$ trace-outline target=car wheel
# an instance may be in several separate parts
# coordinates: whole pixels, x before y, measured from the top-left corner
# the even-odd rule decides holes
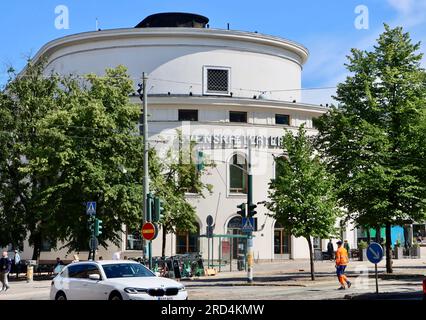
[[[117,292],[113,292],[113,294],[112,292],[109,298],[109,300],[116,301],[118,301],[123,300],[121,295],[119,295],[121,294]]]
[[[58,301],[66,301],[67,299],[64,293],[62,292],[58,292],[56,295],[55,300]]]

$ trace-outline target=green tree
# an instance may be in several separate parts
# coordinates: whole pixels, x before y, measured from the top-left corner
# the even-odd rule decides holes
[[[348,211],[348,219],[354,219],[357,225],[369,228],[386,227],[386,262],[387,272],[392,273],[391,238],[391,226],[415,220],[420,221],[425,218],[425,149],[424,138],[426,98],[426,79],[424,70],[420,66],[422,55],[417,53],[421,44],[413,44],[408,33],[404,33],[401,27],[392,29],[385,24],[385,31],[379,38],[377,44],[371,52],[353,49],[347,67],[351,74],[343,83],[339,84],[336,99],[339,103],[338,108],[334,107],[326,114],[319,118],[315,125],[319,128],[318,145],[327,157],[329,170],[334,173],[339,183],[339,196],[341,203]]]
[[[202,177],[210,167],[215,165],[212,163],[206,163],[204,167],[199,171],[197,167],[196,145],[193,141],[189,141],[186,148],[183,143],[186,138],[182,136],[181,132],[177,130],[177,143],[165,152],[165,157],[160,161],[157,155],[152,156],[150,164],[150,177],[151,181],[150,186],[154,193],[164,200],[164,216],[160,222],[162,229],[162,256],[165,256],[166,238],[167,234],[182,231],[196,232],[196,210],[188,201],[186,195],[188,192],[205,197],[204,191],[212,192],[212,185],[203,182]]]
[[[104,246],[108,240],[118,244],[121,239],[122,225],[134,226],[139,225],[142,219],[142,141],[136,130],[141,108],[129,102],[129,96],[133,91],[133,85],[124,67],[107,70],[104,77],[89,75],[84,78],[60,77],[55,75],[43,76],[44,66],[40,64],[35,66],[29,64],[24,75],[10,82],[1,97],[2,141],[0,148],[7,151],[2,157],[7,157],[2,162],[0,176],[7,181],[0,186],[1,218],[7,223],[0,226],[4,229],[20,231],[16,234],[10,234],[9,242],[21,241],[28,232],[29,244],[34,246],[33,260],[39,256],[42,240],[49,240],[54,246],[59,239],[71,250],[82,250],[88,246],[89,233],[85,211],[85,202],[97,201],[97,216],[105,222],[100,242]],[[120,166],[125,166],[132,178],[119,171]],[[14,211],[8,210],[10,203],[14,204]]]
[[[310,255],[311,277],[315,281],[315,275],[313,257],[312,237],[328,238],[336,233],[335,223],[340,214],[334,189],[334,181],[333,176],[327,173],[326,167],[321,161],[306,133],[302,125],[295,137],[290,131],[286,133],[283,139],[283,148],[286,156],[277,159],[277,177],[270,182],[269,192],[270,202],[266,205],[271,212],[270,216],[283,225],[286,230],[296,237],[304,237],[308,243]]]
[[[30,245],[34,246],[33,258],[37,257],[40,249],[43,236],[55,236],[56,230],[46,230],[50,220],[50,211],[43,206],[43,198],[40,191],[49,185],[52,177],[28,174],[31,150],[40,140],[37,129],[37,123],[47,112],[58,109],[57,99],[59,78],[55,76],[43,76],[43,68],[42,64],[33,65],[29,64],[25,75],[17,79],[13,78],[12,71],[10,80],[1,93],[0,104],[0,147],[2,155],[0,167],[0,175],[1,179],[0,190],[1,238],[2,245],[9,243],[17,244],[28,238]]]
[[[142,199],[143,159],[142,140],[137,131],[137,125],[140,114],[140,106],[130,103],[129,97],[133,90],[133,83],[126,73],[126,68],[121,66],[114,69],[107,69],[105,76],[87,75],[84,80],[69,78],[63,80],[60,101],[61,108],[47,113],[38,124],[41,138],[40,144],[33,146],[29,172],[42,176],[55,176],[55,182],[43,190],[44,205],[50,204],[53,208],[53,221],[56,226],[59,240],[65,243],[69,250],[81,250],[87,247],[89,234],[84,204],[89,201],[97,201],[97,217],[103,221],[103,231],[99,242],[105,246],[108,240],[120,246],[123,224],[131,228],[141,225],[142,217]],[[127,174],[122,174],[121,167],[126,167]]]

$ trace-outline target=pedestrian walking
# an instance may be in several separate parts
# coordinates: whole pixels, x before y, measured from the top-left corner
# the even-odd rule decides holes
[[[336,252],[336,256],[335,260],[336,264],[336,273],[341,286],[338,290],[344,290],[346,289],[345,285],[349,288],[351,287],[351,283],[347,278],[345,274],[345,271],[348,264],[349,263],[348,254],[346,250],[342,245],[342,241],[339,240],[337,243],[338,248]]]
[[[349,240],[344,240],[344,245],[343,245],[346,250],[348,254],[348,258],[350,258],[350,247],[348,241]]]
[[[76,263],[79,262],[79,258],[77,254],[75,254],[73,255],[74,261],[73,259],[72,263]]]
[[[2,283],[2,287],[1,291],[7,291],[10,287],[8,283],[8,274],[10,273],[12,264],[12,260],[8,257],[8,253],[6,251],[2,253],[2,257],[0,260],[0,280]]]
[[[330,260],[331,262],[334,258],[334,247],[331,239],[330,239],[328,244],[327,245],[327,252]]]

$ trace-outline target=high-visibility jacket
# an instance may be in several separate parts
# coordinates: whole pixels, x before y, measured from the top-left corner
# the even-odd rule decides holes
[[[348,254],[347,250],[343,247],[337,248],[335,260],[337,266],[344,266],[348,264],[349,262]]]

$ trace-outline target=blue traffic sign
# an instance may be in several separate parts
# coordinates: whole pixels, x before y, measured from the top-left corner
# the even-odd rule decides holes
[[[253,232],[254,230],[254,218],[242,218],[242,231],[245,232]]]
[[[86,214],[89,215],[96,215],[96,202],[87,202],[86,207]]]
[[[377,243],[371,243],[367,249],[367,257],[370,262],[374,264],[378,264],[382,259],[384,255],[384,251],[381,245]]]

